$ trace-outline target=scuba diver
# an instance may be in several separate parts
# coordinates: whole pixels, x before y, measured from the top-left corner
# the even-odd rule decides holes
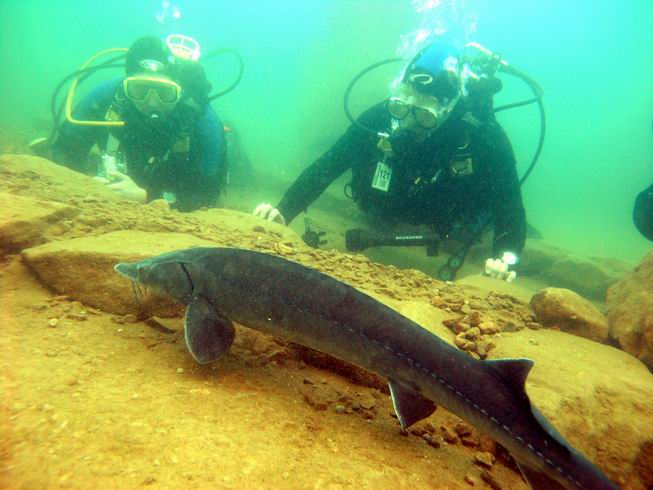
[[[227,171],[226,150],[222,124],[209,103],[211,86],[199,61],[199,46],[195,40],[182,35],[170,35],[165,43],[155,37],[141,37],[128,49],[125,59],[125,76],[104,82],[95,87],[74,110],[61,125],[49,149],[51,158],[57,163],[99,179],[123,197],[141,202],[164,199],[175,209],[185,212],[214,206],[223,187]],[[88,155],[95,144],[102,153],[101,159],[91,160]],[[74,80],[67,102],[69,107],[78,79]]]
[[[649,240],[653,241],[653,184],[637,195],[634,206],[633,215],[633,220],[636,227],[643,236]]]
[[[509,139],[494,117],[493,97],[502,87],[498,78],[474,74],[464,59],[463,52],[444,40],[439,39],[420,51],[408,64],[391,96],[363,113],[331,148],[304,171],[290,187],[276,207],[264,202],[255,209],[254,214],[268,220],[287,224],[310,205],[330,184],[348,169],[352,169],[352,179],[349,185],[351,196],[372,223],[430,225],[440,237],[448,238],[462,229],[466,235],[478,238],[480,230],[491,222],[494,228],[493,253],[485,262],[485,274],[510,281],[516,277],[515,268],[526,240],[526,220],[514,154]],[[383,128],[377,132],[366,128]]]
[[[637,196],[635,203],[633,214],[633,220],[636,227],[643,236],[649,240],[653,241],[653,184]]]

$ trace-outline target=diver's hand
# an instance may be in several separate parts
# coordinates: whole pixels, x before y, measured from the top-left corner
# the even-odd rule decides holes
[[[121,197],[142,203],[146,203],[147,192],[141,188],[127,175],[117,171],[113,171],[103,183],[110,189],[115,192]]]
[[[285,219],[278,209],[267,203],[262,203],[256,207],[253,213],[254,215],[262,218],[268,221],[272,221],[284,225],[286,225]]]
[[[510,283],[514,281],[517,275],[515,271],[509,271],[510,264],[501,259],[488,258],[485,263],[484,275],[488,276],[493,277]]]

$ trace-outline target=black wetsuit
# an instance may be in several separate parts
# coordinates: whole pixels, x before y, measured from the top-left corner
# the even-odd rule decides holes
[[[633,218],[635,225],[641,234],[649,240],[653,240],[653,184],[637,196],[634,207]]]
[[[512,147],[505,133],[493,117],[489,115],[482,124],[451,120],[440,130],[421,143],[413,146],[390,160],[392,175],[388,190],[384,191],[371,187],[378,163],[384,158],[377,146],[379,137],[352,125],[333,147],[304,171],[287,192],[277,207],[288,223],[314,201],[331,183],[348,169],[352,170],[351,190],[354,199],[362,210],[372,216],[390,223],[400,222],[431,225],[441,234],[447,235],[455,224],[476,225],[488,215],[494,220],[494,255],[499,256],[504,250],[520,254],[524,246],[526,234],[526,221]],[[392,122],[383,102],[363,113],[359,120],[365,127],[387,130]],[[453,169],[469,157],[472,163],[456,174]]]
[[[225,180],[226,170],[226,150],[222,125],[214,111],[207,103],[201,107],[182,98],[173,112],[156,121],[150,120],[125,100],[122,104],[121,120],[125,121],[125,126],[111,129],[112,133],[120,143],[119,149],[127,163],[127,173],[138,186],[146,190],[148,201],[163,198],[170,200],[173,207],[181,211],[190,211],[203,207],[214,207]],[[97,163],[90,162],[88,156],[93,144],[105,151],[109,135],[107,127],[76,125],[64,121],[52,149],[54,161],[89,175],[96,175],[98,171]],[[121,80],[110,80],[99,85],[84,98],[74,111],[73,116],[79,120],[103,120],[113,102],[121,95]]]

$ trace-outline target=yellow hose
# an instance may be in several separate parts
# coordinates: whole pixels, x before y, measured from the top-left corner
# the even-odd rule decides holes
[[[72,115],[72,108],[74,95],[78,84],[79,76],[73,79],[66,98],[66,120],[72,124],[87,126],[124,126],[124,121],[83,121],[74,119]],[[82,65],[80,69],[84,69],[91,65],[95,60],[110,53],[119,52],[127,52],[129,48],[108,48],[97,53],[90,58]]]

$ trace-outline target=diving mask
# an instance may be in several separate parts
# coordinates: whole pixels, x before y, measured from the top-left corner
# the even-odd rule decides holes
[[[444,102],[433,96],[424,94],[416,90],[408,84],[402,83],[399,87],[398,91],[388,99],[386,107],[391,116],[395,119],[406,124],[400,124],[403,126],[410,126],[410,121],[405,120],[410,113],[413,121],[419,128],[426,130],[433,130],[442,126],[452,111],[458,100],[459,95],[448,101]]]
[[[124,79],[123,84],[124,93],[140,111],[147,114],[159,112],[166,112],[173,109],[181,97],[181,86],[177,83],[165,77],[159,76],[138,75],[128,77]]]

